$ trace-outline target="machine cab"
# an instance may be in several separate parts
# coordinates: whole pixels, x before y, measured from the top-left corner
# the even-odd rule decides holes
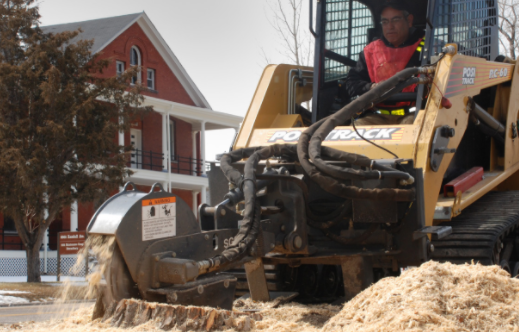
[[[315,29],[310,27],[315,38],[315,55],[313,84],[312,122],[315,122],[341,108],[357,96],[349,96],[345,90],[340,88],[350,68],[355,65],[360,53],[367,44],[382,35],[382,27],[380,21],[380,7],[384,0],[322,0],[317,2]],[[437,55],[446,43],[458,43],[459,53],[494,60],[498,53],[497,2],[485,0],[470,0],[461,2],[450,0],[404,1],[414,17],[414,27],[425,32],[425,45],[421,55],[422,65],[429,63],[432,56]],[[422,87],[415,96],[418,105],[422,105],[424,95]]]

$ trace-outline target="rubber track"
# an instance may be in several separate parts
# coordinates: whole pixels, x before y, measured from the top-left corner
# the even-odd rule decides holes
[[[469,263],[473,260],[484,265],[500,264],[494,261],[494,249],[501,250],[501,241],[519,226],[519,191],[509,191],[507,192],[490,192],[463,211],[461,215],[448,222],[441,223],[440,226],[452,226],[453,233],[441,240],[431,241],[434,246],[434,252],[430,255],[433,260],[444,262],[448,261],[456,264]]]

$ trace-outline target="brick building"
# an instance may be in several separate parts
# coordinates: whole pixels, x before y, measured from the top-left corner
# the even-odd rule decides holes
[[[43,31],[55,33],[82,29],[82,33],[74,39],[94,40],[92,52],[97,53],[103,58],[112,58],[112,63],[103,75],[112,76],[127,69],[131,66],[137,65],[141,67],[141,72],[134,80],[142,82],[149,89],[142,94],[146,96],[144,105],[154,106],[154,111],[133,123],[129,132],[119,133],[117,139],[121,145],[134,147],[134,152],[128,164],[136,173],[127,180],[134,182],[141,191],[149,191],[153,183],[158,182],[167,190],[179,196],[196,211],[198,205],[205,202],[208,182],[205,172],[204,161],[205,149],[204,144],[206,131],[229,128],[237,129],[243,118],[223,113],[213,111],[204,97],[144,12],[136,14],[42,27]],[[48,244],[51,250],[55,250],[57,245],[57,232],[72,230],[85,230],[94,212],[93,204],[84,204],[80,203],[64,209],[59,218],[52,223],[49,232]],[[0,214],[0,250],[22,250],[23,246],[14,227],[14,223]]]

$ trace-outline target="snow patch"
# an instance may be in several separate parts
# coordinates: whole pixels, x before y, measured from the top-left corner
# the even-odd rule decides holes
[[[0,295],[0,304],[5,304],[24,303],[28,303],[29,301],[29,300],[22,298],[17,297]]]
[[[10,291],[0,290],[0,295],[7,294],[26,294],[30,292],[24,291]]]

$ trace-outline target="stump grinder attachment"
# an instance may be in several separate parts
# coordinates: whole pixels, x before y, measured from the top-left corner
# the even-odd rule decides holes
[[[231,229],[202,231],[189,206],[179,197],[164,191],[160,184],[154,184],[149,194],[135,190],[128,190],[131,183],[127,183],[123,191],[107,200],[96,212],[87,228],[88,236],[115,236],[115,242],[112,257],[105,269],[106,289],[103,294],[105,304],[128,298],[141,298],[150,302],[165,302],[173,304],[187,304],[217,307],[231,310],[236,286],[236,278],[228,274],[203,273],[207,270],[202,260],[220,254],[224,249],[223,241],[236,235],[236,230]]]

